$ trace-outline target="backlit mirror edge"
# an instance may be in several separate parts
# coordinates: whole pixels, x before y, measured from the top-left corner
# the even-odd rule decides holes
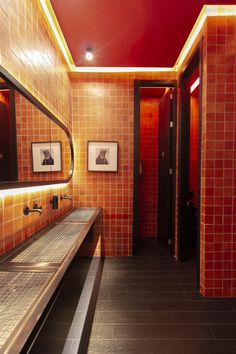
[[[24,188],[28,187],[45,186],[61,184],[69,183],[73,175],[74,167],[74,149],[73,145],[72,136],[68,128],[51,112],[32,94],[19,82],[3,67],[0,64],[0,74],[7,83],[12,86],[28,100],[42,112],[51,120],[63,129],[67,136],[70,145],[71,161],[69,176],[64,180],[37,181],[29,182],[21,182],[17,181],[3,182],[0,183],[0,192],[8,189],[17,188]]]

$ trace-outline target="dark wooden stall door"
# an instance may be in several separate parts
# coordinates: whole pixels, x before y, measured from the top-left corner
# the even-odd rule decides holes
[[[171,235],[171,228],[172,220],[171,222],[172,202],[172,171],[171,140],[172,128],[171,124],[172,118],[173,90],[169,89],[162,99],[160,103],[159,109],[159,118],[158,141],[159,145],[158,150],[158,239],[161,244],[166,248],[170,245]]]

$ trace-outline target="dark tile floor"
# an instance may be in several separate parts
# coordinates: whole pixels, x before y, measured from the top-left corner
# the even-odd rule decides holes
[[[141,248],[143,252],[139,257],[121,258],[105,258],[103,273],[89,345],[88,353],[93,354],[107,353],[112,354],[158,354],[236,354],[236,299],[204,299],[196,290],[196,285],[195,265],[194,261],[183,263],[178,262],[159,247],[156,241],[149,243],[144,243]]]

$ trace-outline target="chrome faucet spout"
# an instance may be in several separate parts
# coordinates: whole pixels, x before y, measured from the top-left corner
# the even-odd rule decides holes
[[[23,210],[24,215],[28,215],[29,213],[33,213],[35,212],[40,214],[41,216],[42,212],[42,206],[38,206],[36,203],[31,210],[28,206],[25,206]]]
[[[73,198],[71,196],[67,196],[65,193],[64,197],[62,194],[60,198],[62,200],[70,200]]]

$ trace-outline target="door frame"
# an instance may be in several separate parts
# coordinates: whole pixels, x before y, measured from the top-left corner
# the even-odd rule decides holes
[[[177,80],[134,80],[134,155],[133,194],[133,239],[132,237],[133,245],[133,255],[137,255],[139,252],[139,181],[140,179],[139,174],[140,152],[140,87],[168,87],[174,89],[173,98],[173,128],[172,139],[170,139],[171,150],[172,164],[172,184],[171,189],[172,193],[175,197],[176,183],[176,133],[177,111],[176,107],[177,105]],[[171,251],[173,255],[175,252],[175,198],[176,197],[172,198],[171,217]]]
[[[190,95],[186,93],[187,80],[197,66],[199,66],[199,76],[200,80],[199,87],[199,103],[198,126],[198,195],[197,208],[198,212],[197,217],[197,252],[196,257],[197,279],[197,287],[200,288],[200,217],[201,195],[201,149],[202,127],[202,98],[203,76],[202,44],[201,42],[191,57],[183,70],[180,74],[180,88],[181,92],[180,99],[180,111],[179,134],[179,157],[178,162],[179,166],[178,173],[178,229],[178,258],[181,262],[187,260],[184,232],[185,218],[186,198],[185,198],[189,184],[189,157],[190,143],[189,134],[190,114],[188,104],[187,102]]]

